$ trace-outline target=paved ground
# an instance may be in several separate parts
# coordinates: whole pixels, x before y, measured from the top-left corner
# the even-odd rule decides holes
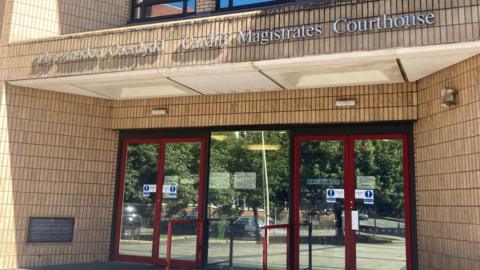
[[[375,243],[357,243],[357,270],[405,270],[405,243],[403,238],[392,236],[378,236],[373,238],[370,234],[370,239],[377,239]],[[312,270],[339,270],[344,269],[344,246],[317,242],[312,246]],[[235,240],[233,247],[233,269],[262,269],[262,243],[250,240]],[[154,266],[115,262],[38,267],[27,270],[138,270],[159,270],[165,268]],[[209,239],[209,269],[221,267],[228,270],[229,260],[229,242],[223,239]],[[174,237],[172,247],[172,258],[182,260],[195,260],[195,237]],[[268,270],[281,270],[286,269],[286,251],[287,247],[285,243],[279,243],[273,240],[269,245],[268,252]],[[134,240],[121,240],[121,250],[123,254],[149,256],[152,246],[150,241]],[[300,264],[302,270],[308,267],[308,245],[300,244]],[[160,247],[160,257],[164,257],[165,249]]]
[[[389,242],[371,243],[357,243],[357,270],[401,270],[405,269],[405,243],[400,239],[393,238]],[[344,269],[344,247],[339,245],[323,244],[314,244],[312,252],[312,268],[316,270],[337,270]],[[262,269],[262,256],[263,248],[262,244],[254,241],[234,241],[233,258],[233,263],[234,269],[246,268],[247,269]],[[229,243],[226,241],[209,241],[209,263],[213,266],[228,266],[229,256]],[[269,262],[268,262],[269,270],[281,270],[286,269],[286,243],[270,243],[268,251]],[[172,258],[187,260],[191,260],[194,258],[191,254],[194,249],[194,242],[187,240],[183,240],[177,239],[172,249]],[[125,251],[135,255],[150,254],[151,244],[131,243],[122,245]],[[301,269],[308,268],[308,245],[302,244],[300,247],[300,259]]]
[[[77,264],[60,265],[52,266],[48,266],[31,268],[27,269],[30,270],[161,270],[165,268],[154,266],[129,263],[115,262],[98,262],[100,263]],[[20,270],[27,270],[25,269]]]

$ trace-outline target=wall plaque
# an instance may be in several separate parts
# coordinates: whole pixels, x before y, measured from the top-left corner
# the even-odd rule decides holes
[[[30,217],[29,228],[27,242],[35,243],[36,242],[72,242],[73,238],[74,224],[74,218],[33,217]]]

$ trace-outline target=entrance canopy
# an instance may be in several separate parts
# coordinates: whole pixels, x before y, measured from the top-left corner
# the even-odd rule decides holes
[[[470,42],[442,45],[389,49],[385,50],[356,52],[280,59],[229,64],[205,65],[176,68],[155,69],[73,76],[12,81],[8,82],[13,85],[111,99],[128,99],[196,95],[204,95],[230,93],[330,87],[341,86],[381,84],[412,82],[464,60],[480,53],[480,42]]]

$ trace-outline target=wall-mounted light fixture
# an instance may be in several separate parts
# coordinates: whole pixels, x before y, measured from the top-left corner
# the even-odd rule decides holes
[[[153,117],[154,116],[164,116],[168,114],[168,110],[165,108],[155,108],[157,109],[152,109],[151,113]]]
[[[346,108],[355,107],[356,105],[356,100],[352,99],[346,99],[344,100],[336,100],[336,104],[335,102],[336,107],[342,108]]]
[[[457,91],[453,89],[447,89],[442,89],[441,92],[441,96],[442,106],[445,107],[449,108],[454,107],[457,103],[457,99],[458,91]]]

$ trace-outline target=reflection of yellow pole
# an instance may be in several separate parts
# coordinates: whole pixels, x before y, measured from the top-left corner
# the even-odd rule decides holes
[[[265,207],[264,206],[265,212],[265,218],[266,220],[264,224],[269,225],[270,210],[269,207],[269,191],[268,178],[268,174],[266,156],[265,140],[264,131],[261,132],[262,142],[262,158],[264,177],[264,189],[265,203],[264,201]]]

